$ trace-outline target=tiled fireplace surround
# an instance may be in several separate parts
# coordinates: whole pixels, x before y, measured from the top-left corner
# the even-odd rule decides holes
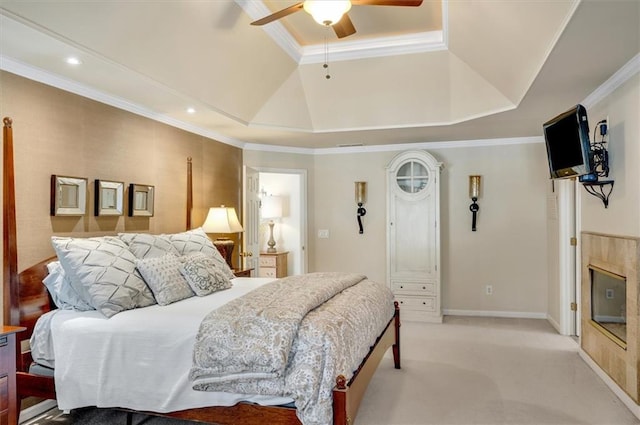
[[[582,232],[582,241],[581,324],[581,349],[588,355],[587,362],[593,361],[636,405],[631,405],[630,400],[625,400],[624,394],[619,394],[627,406],[638,416],[640,400],[639,386],[640,330],[638,303],[640,277],[638,271],[640,264],[640,238],[625,237],[593,233]],[[591,287],[589,265],[626,277],[626,309],[627,333],[626,350],[616,343],[591,323]]]

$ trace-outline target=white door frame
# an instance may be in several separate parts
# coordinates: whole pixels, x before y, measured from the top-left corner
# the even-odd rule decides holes
[[[261,173],[287,174],[298,175],[300,179],[300,233],[300,241],[301,253],[300,258],[301,262],[300,267],[301,273],[306,273],[308,269],[308,230],[307,191],[307,169],[301,169],[275,168],[269,167],[251,167]]]
[[[577,307],[575,314],[576,320],[575,319],[574,335],[580,337],[581,333],[581,300],[582,296],[581,292],[582,272],[581,241],[581,231],[582,227],[581,214],[582,197],[583,193],[581,190],[582,186],[579,181],[575,181],[575,230],[577,243],[575,253],[575,300]]]
[[[555,184],[558,192],[558,217],[559,239],[559,295],[560,316],[559,319],[560,333],[564,335],[575,335],[576,316],[576,312],[571,309],[571,305],[576,302],[576,246],[571,245],[571,239],[576,237],[576,212],[575,199],[576,187],[574,182],[569,180],[557,180]]]

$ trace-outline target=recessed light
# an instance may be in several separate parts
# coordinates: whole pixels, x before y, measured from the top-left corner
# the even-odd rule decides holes
[[[71,56],[66,58],[66,63],[70,64],[71,65],[80,65],[82,62],[76,57]]]
[[[192,114],[194,114],[196,112],[195,108],[191,107],[187,108],[187,113]]]

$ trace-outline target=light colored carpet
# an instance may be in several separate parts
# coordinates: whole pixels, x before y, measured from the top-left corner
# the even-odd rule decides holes
[[[401,330],[402,370],[395,370],[389,352],[378,369],[366,393],[356,420],[356,425],[469,425],[473,424],[548,425],[623,425],[640,423],[595,374],[577,355],[578,345],[572,338],[560,336],[545,320],[448,317],[443,324],[425,324],[403,321]],[[114,412],[88,409],[48,421],[40,419],[37,425],[68,424],[124,424]],[[158,418],[145,420],[137,416],[134,424],[143,423],[147,425],[174,424]]]
[[[578,355],[578,345],[572,338],[559,335],[546,320],[528,319],[475,318],[447,316],[443,325],[403,322],[401,335],[402,359],[402,371],[394,370],[392,364],[384,359],[367,391],[356,421],[361,425],[415,425],[526,424],[549,424],[558,425],[581,424],[606,425],[640,424],[637,419]]]

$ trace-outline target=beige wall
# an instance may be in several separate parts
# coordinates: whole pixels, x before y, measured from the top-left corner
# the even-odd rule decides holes
[[[545,147],[543,143],[532,144],[456,149],[448,149],[433,152],[444,162],[442,220],[443,305],[445,309],[512,312],[545,314],[547,309],[546,206],[546,188],[548,177]],[[471,232],[471,214],[468,209],[468,177],[471,173],[483,175],[477,233]],[[493,286],[493,295],[485,296],[485,287],[488,283]]]
[[[615,180],[614,188],[610,197],[609,206],[605,209],[601,201],[581,188],[582,209],[581,214],[582,230],[624,236],[640,237],[640,87],[640,73],[637,74],[619,87],[610,95],[587,111],[590,125],[592,138],[595,124],[602,119],[609,118],[609,141],[608,145],[610,172],[609,178]]]
[[[444,165],[441,178],[442,288],[444,309],[483,312],[509,312],[545,314],[547,306],[546,213],[546,189],[548,173],[544,143],[428,150]],[[386,166],[398,152],[355,153],[323,155],[297,155],[268,152],[245,151],[245,165],[290,168],[305,168],[309,170],[309,271],[342,270],[361,272],[376,280],[386,282]],[[469,174],[481,174],[483,178],[478,231],[471,232],[471,215],[469,211],[468,178]],[[367,213],[364,219],[364,235],[358,234],[354,188],[354,181],[368,181]],[[318,239],[318,229],[329,229],[330,239]],[[487,284],[493,285],[494,295],[486,296],[484,290]]]
[[[142,117],[5,72],[0,72],[0,115],[13,118],[19,270],[23,269],[54,254],[49,240],[52,235],[90,236],[129,231],[160,233],[183,231],[186,225],[186,183],[187,157],[193,157],[194,209],[192,219],[193,228],[199,226],[203,221],[208,207],[222,204],[239,207],[241,202],[242,150],[147,119]],[[121,216],[117,217],[93,217],[93,185],[95,179],[101,179],[146,184],[155,186],[155,217],[146,218]],[[49,183],[51,174],[85,177],[89,179],[89,197],[86,216],[78,217],[49,217],[50,195]]]

